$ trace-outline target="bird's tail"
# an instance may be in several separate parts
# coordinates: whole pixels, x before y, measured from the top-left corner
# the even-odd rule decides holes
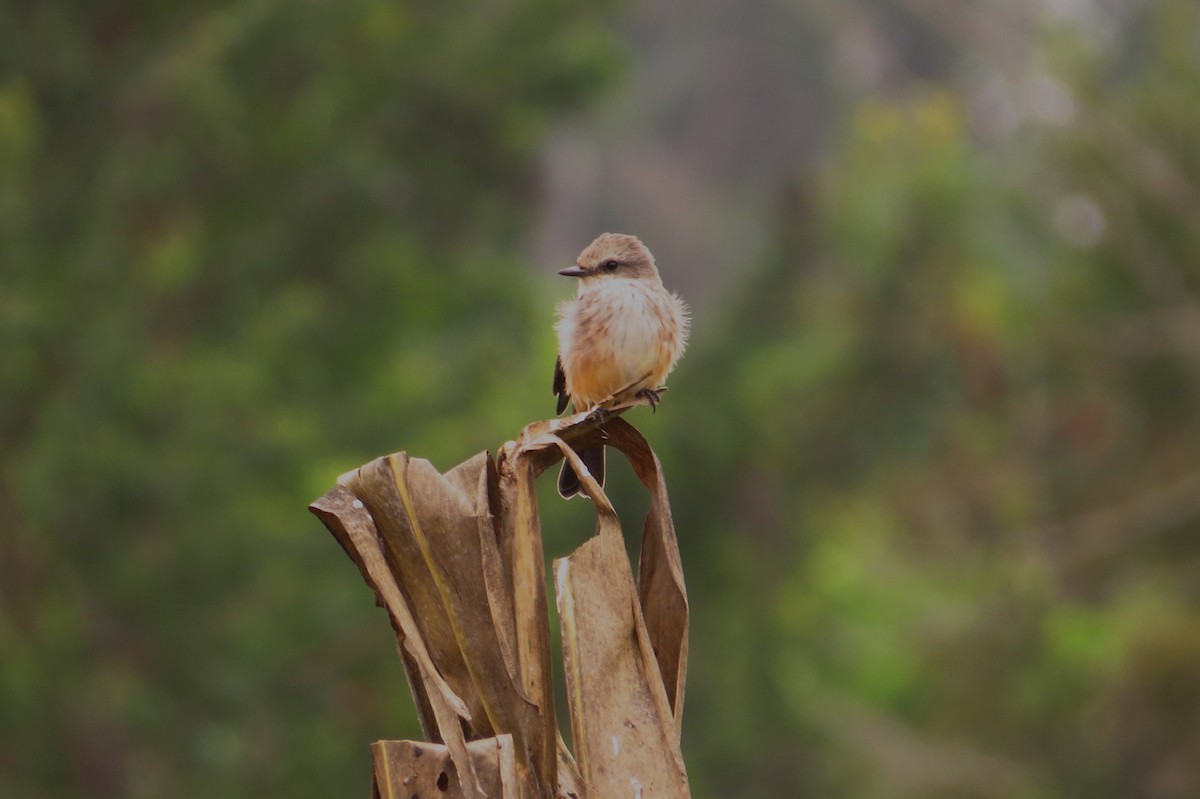
[[[578,454],[590,473],[600,486],[604,487],[605,477],[605,447],[601,445],[583,451]],[[558,492],[563,498],[570,499],[582,491],[580,479],[568,461],[564,460],[558,479]]]

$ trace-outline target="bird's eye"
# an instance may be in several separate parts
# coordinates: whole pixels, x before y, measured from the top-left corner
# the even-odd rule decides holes
[[[618,261],[609,259],[602,264],[602,268],[608,271],[613,271],[617,269],[620,265]]]

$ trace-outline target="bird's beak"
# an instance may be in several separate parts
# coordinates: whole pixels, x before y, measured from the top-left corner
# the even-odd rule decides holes
[[[580,278],[587,274],[586,270],[578,266],[574,266],[559,271],[558,274],[563,276]]]

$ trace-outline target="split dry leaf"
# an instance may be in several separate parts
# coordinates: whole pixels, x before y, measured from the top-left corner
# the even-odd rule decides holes
[[[657,658],[662,678],[675,719],[678,737],[682,724],[688,640],[689,610],[679,549],[660,462],[643,437],[630,424],[617,420],[606,428],[609,443],[626,455],[637,475],[650,494],[651,504],[644,525],[639,561],[638,594],[648,634]]]
[[[564,671],[576,756],[590,796],[618,796],[687,798],[690,794],[676,724],[633,581],[617,515],[610,502],[573,450],[559,442],[597,511],[597,534],[566,558],[555,561],[556,588],[563,646]]]
[[[407,741],[377,741],[372,746],[374,773],[373,796],[379,799],[462,799],[465,795],[459,782],[449,749],[441,744]],[[516,797],[519,791],[519,780],[511,735],[504,735],[467,743],[467,754],[486,794],[491,797]]]
[[[580,450],[602,443],[623,453],[650,495],[651,502],[644,526],[639,562],[638,590],[641,608],[676,722],[677,732],[681,725],[686,673],[689,613],[680,555],[661,464],[644,438],[631,424],[620,418],[607,418],[602,428],[585,422],[571,424],[577,418],[544,421],[529,425],[512,449],[534,467],[534,476],[556,464],[563,453],[559,441]],[[609,501],[598,486],[592,486],[601,499],[596,505],[598,518]],[[506,453],[501,452],[502,463]]]
[[[679,749],[679,727],[686,667],[688,612],[677,545],[660,464],[640,434],[620,418],[623,409],[531,424],[501,449],[495,462],[484,452],[442,475],[426,461],[400,453],[377,459],[348,474],[312,507],[346,550],[389,613],[426,737],[443,745],[461,796],[542,799],[604,798],[617,795],[687,797],[687,782]],[[570,711],[578,762],[565,745],[555,723],[544,553],[535,489],[536,478],[564,456],[570,459],[597,511],[597,535],[556,565]],[[652,499],[644,530],[638,584],[635,588],[615,510],[574,451],[603,443],[626,454]],[[477,742],[502,740],[513,760],[518,787],[505,782],[497,795],[490,771],[476,767]],[[395,766],[395,751],[382,743],[375,746],[376,768]]]
[[[338,486],[310,506],[348,551],[352,549],[357,555],[352,557],[389,612],[402,651],[408,655],[415,667],[409,671],[410,686],[431,717],[423,722],[433,727],[459,764],[464,797],[478,799],[484,796],[466,749],[466,740],[460,720],[470,721],[470,715],[463,700],[448,686],[431,659],[413,615],[386,563],[376,527],[363,502],[342,486]],[[412,680],[414,670],[419,679]]]
[[[519,759],[540,791],[555,784],[556,761],[552,735],[547,741],[545,715],[554,713],[551,702],[533,703],[516,678],[523,666],[504,655],[516,651],[518,640],[501,640],[505,632],[532,626],[515,618],[497,623],[496,618],[514,605],[511,581],[485,578],[485,563],[502,559],[492,512],[492,489],[498,485],[490,459],[482,453],[442,476],[426,461],[400,453],[366,464],[348,483],[378,522],[389,566],[418,613],[417,624],[445,681],[465,700],[470,711],[469,737],[476,738],[507,732],[514,736]]]

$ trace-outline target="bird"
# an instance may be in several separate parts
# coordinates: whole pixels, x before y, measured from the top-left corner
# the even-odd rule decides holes
[[[557,414],[562,414],[569,401],[577,413],[642,399],[656,411],[668,374],[672,371],[686,348],[690,325],[689,309],[680,297],[664,287],[652,253],[635,235],[603,233],[583,250],[572,267],[560,270],[557,274],[578,279],[576,298],[558,304],[555,328],[558,346],[552,389],[557,398]],[[605,475],[605,451],[602,445],[579,452],[581,460],[602,488]],[[568,461],[564,461],[558,480],[558,492],[567,500],[581,492],[580,480]]]

